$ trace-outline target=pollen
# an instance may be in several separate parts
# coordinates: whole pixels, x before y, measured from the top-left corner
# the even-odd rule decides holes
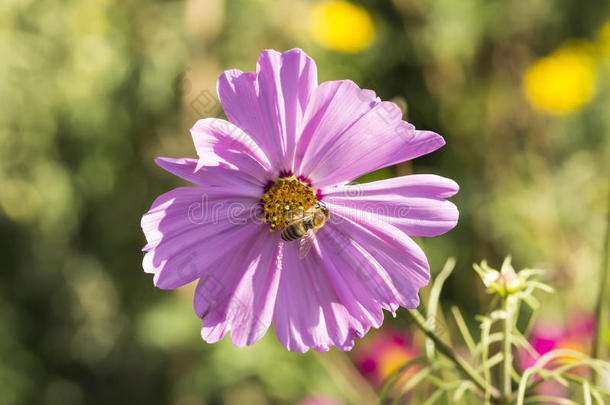
[[[298,218],[318,201],[313,189],[307,186],[293,176],[290,178],[278,178],[276,181],[263,196],[264,210],[265,214],[263,221],[270,224],[270,232],[277,229],[282,230],[291,222],[296,218]]]

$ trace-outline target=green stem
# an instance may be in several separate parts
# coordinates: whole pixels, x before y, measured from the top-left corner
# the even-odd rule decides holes
[[[600,287],[596,305],[596,332],[594,342],[592,349],[592,357],[596,359],[601,357],[605,341],[605,334],[607,329],[608,307],[608,296],[610,292],[608,292],[608,280],[610,245],[610,183],[609,181],[608,198],[608,208],[604,244],[602,248],[603,253],[600,270]]]
[[[504,331],[503,350],[504,354],[503,385],[503,393],[505,398],[510,398],[512,394],[511,389],[512,352],[512,307],[510,304],[510,297],[506,297],[504,300],[504,309],[505,313],[504,326]]]
[[[500,391],[495,387],[489,386],[485,380],[467,363],[436,335],[432,330],[428,328],[424,319],[420,313],[416,309],[407,310],[407,311],[419,329],[429,338],[434,342],[436,349],[454,363],[459,370],[464,374],[478,387],[484,392],[490,392],[491,396],[496,403],[501,403],[503,397]]]

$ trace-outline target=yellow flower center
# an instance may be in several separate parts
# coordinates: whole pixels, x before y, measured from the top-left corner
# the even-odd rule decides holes
[[[270,224],[270,232],[277,229],[282,230],[291,222],[291,218],[297,217],[299,213],[306,211],[315,205],[318,201],[313,189],[307,186],[293,176],[290,178],[278,178],[276,182],[270,187],[263,197],[265,215],[262,221]]]

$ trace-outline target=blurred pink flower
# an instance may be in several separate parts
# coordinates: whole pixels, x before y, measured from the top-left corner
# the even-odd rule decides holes
[[[419,305],[418,290],[430,280],[427,257],[410,236],[433,236],[443,234],[457,225],[458,211],[452,203],[444,200],[459,191],[456,182],[436,175],[412,175],[356,185],[347,184],[369,172],[432,152],[445,144],[442,137],[430,131],[419,131],[402,119],[402,113],[394,103],[381,101],[373,91],[361,89],[350,80],[324,82],[318,86],[315,62],[298,48],[282,54],[268,49],[261,53],[255,72],[225,71],[217,82],[218,95],[229,121],[211,118],[199,120],[191,130],[199,159],[157,158],[157,165],[197,186],[177,188],[157,198],[141,222],[147,241],[143,266],[160,289],[172,289],[199,279],[194,298],[195,311],[203,321],[201,336],[208,342],[217,342],[229,332],[235,346],[251,345],[264,335],[272,322],[279,341],[291,351],[304,352],[311,348],[323,352],[333,346],[350,351],[356,338],[383,323],[383,309],[394,312],[401,306],[412,309]],[[303,239],[289,243],[278,233],[300,212],[324,206],[327,222],[317,231],[310,254],[306,255]]]
[[[595,328],[595,318],[593,314],[581,312],[575,315],[566,323],[548,320],[541,320],[536,323],[529,338],[530,343],[539,356],[541,356],[553,350],[562,349],[566,349],[583,353],[588,353],[593,339]],[[561,384],[551,381],[541,384],[536,391],[540,394],[567,397],[567,390]],[[523,370],[534,365],[538,359],[526,351],[522,351],[520,358],[520,363]],[[569,372],[575,374],[582,374],[586,375],[588,369],[576,367]],[[575,361],[570,356],[559,359],[563,362]],[[554,367],[552,362],[549,367]]]
[[[595,318],[592,314],[586,313],[580,313],[573,316],[567,324],[549,320],[541,320],[537,322],[533,329],[529,339],[530,343],[540,356],[557,349],[567,349],[587,353],[594,335],[595,325]],[[521,365],[522,369],[533,366],[536,361],[535,357],[524,351],[521,361]]]
[[[419,353],[412,343],[412,336],[408,333],[389,330],[382,330],[362,342],[354,353],[354,358],[362,374],[374,384],[381,384],[390,375],[397,370],[407,362],[417,357]],[[406,370],[401,378],[403,382],[416,372],[418,366],[416,365]]]

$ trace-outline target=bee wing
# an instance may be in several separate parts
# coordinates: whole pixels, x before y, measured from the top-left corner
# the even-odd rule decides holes
[[[301,208],[297,208],[299,209],[293,211],[286,214],[286,221],[287,223],[291,223],[301,219],[305,218],[305,211]]]
[[[316,232],[312,229],[310,229],[299,241],[299,257],[300,259],[304,259],[310,251],[315,239],[315,234]]]

